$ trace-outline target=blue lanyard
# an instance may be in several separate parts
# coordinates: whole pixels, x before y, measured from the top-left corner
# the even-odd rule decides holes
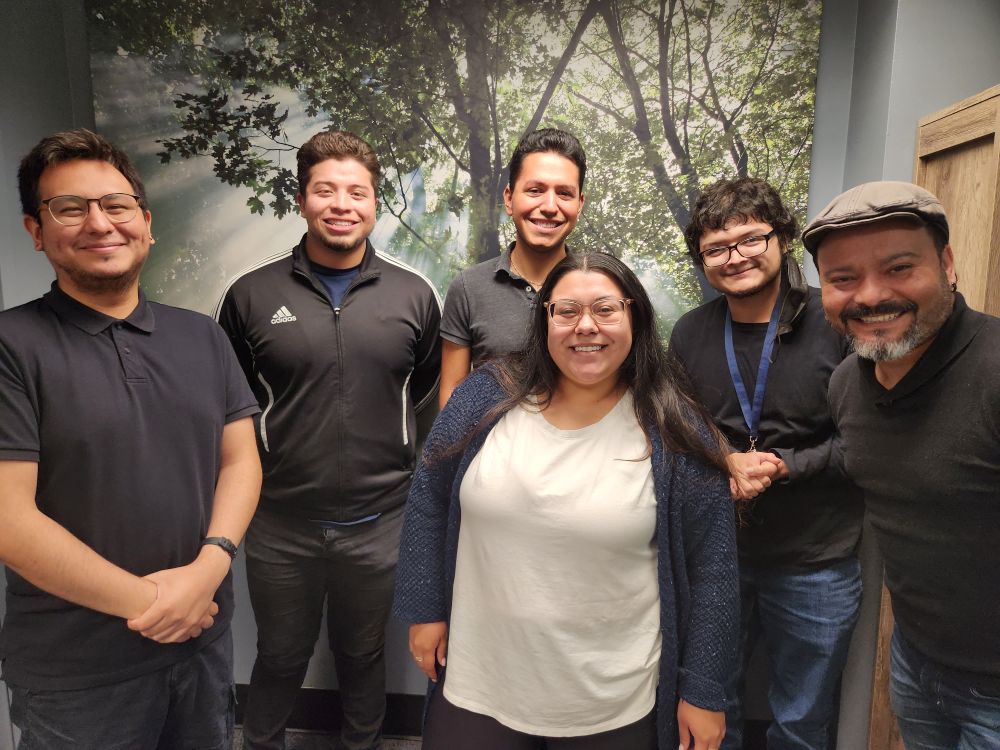
[[[772,310],[761,354],[756,381],[752,407],[749,401],[746,388],[739,370],[734,352],[731,315],[727,304],[725,323],[725,346],[727,361],[732,381],[736,391],[745,422],[749,430],[749,452],[755,452],[758,438],[758,430],[768,373],[771,362],[771,355],[776,337],[778,319],[781,306],[781,297],[780,292]]]

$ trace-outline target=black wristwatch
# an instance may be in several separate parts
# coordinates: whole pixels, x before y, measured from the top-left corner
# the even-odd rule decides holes
[[[220,547],[229,555],[231,559],[235,559],[237,552],[237,545],[233,543],[230,539],[220,536],[206,537],[202,542],[202,546],[207,545],[214,545]]]

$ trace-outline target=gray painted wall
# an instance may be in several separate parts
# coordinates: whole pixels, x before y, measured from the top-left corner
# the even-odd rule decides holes
[[[40,134],[78,126],[93,127],[93,102],[85,29],[83,3],[78,0],[35,0],[31,2],[0,0],[0,98],[4,103],[0,127],[0,242],[0,309],[25,302],[46,291],[54,276],[43,254],[35,252],[22,226],[16,183],[16,170],[19,159],[38,141]],[[0,699],[0,750],[14,750],[15,734],[9,720],[9,702]],[[0,617],[5,612],[4,599],[0,596]]]
[[[93,104],[83,5],[81,0],[37,0],[31,3],[17,0],[0,0],[0,94],[4,103],[0,127],[0,228],[4,239],[0,248],[0,307],[9,307],[28,301],[47,289],[54,276],[43,255],[34,251],[23,229],[16,186],[16,169],[19,160],[43,134],[73,127],[94,127]]]
[[[892,70],[882,174],[883,179],[912,180],[914,167],[917,122],[925,116],[1000,83],[1000,2],[996,0],[899,0],[895,29]]]
[[[922,117],[1000,83],[1000,46],[995,41],[1000,28],[1000,4],[995,0],[955,0],[945,3],[935,0],[861,0],[858,20],[848,143],[843,184],[847,188],[864,181],[883,179],[910,180],[913,176],[917,123]]]
[[[844,181],[844,185],[855,185],[861,182],[881,179],[887,129],[889,101],[888,91],[891,81],[897,0],[860,0],[858,10],[852,90]]]

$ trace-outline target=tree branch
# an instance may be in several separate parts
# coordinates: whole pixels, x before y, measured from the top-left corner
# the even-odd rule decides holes
[[[557,62],[535,110],[522,133],[522,137],[536,129],[542,118],[552,96],[577,48],[586,29],[597,14],[601,0],[590,0],[581,15],[564,51]],[[499,181],[501,185],[507,181],[507,167],[503,168]]]
[[[680,226],[686,226],[690,218],[690,208],[681,197],[667,172],[662,159],[652,141],[648,115],[640,87],[626,49],[614,0],[602,0],[599,12],[604,20],[617,57],[618,63],[632,102],[635,118],[632,130],[640,145],[644,163],[651,173],[675,220]]]
[[[436,140],[442,147],[448,155],[462,171],[469,173],[469,166],[454,151],[434,124],[418,100],[412,98],[411,103],[412,109],[427,127]]]

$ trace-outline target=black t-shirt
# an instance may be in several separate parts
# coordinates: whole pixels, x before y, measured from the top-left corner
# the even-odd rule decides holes
[[[804,307],[774,344],[760,420],[758,450],[775,452],[789,465],[790,477],[771,486],[748,506],[744,523],[738,531],[740,557],[758,564],[814,567],[854,555],[860,538],[863,510],[860,493],[844,475],[839,442],[828,407],[827,388],[830,375],[844,357],[845,344],[824,319],[818,290],[809,288]],[[749,448],[749,433],[727,365],[724,342],[726,300],[722,296],[685,314],[674,327],[669,348],[686,370],[697,395],[734,448],[743,452]],[[767,324],[734,324],[734,350],[748,396],[752,400]]]
[[[883,559],[896,622],[908,644],[940,666],[993,678],[993,690],[1000,690],[1000,381],[1000,319],[969,310],[957,294],[956,309],[925,353],[895,387],[887,391],[876,381],[873,363],[853,355],[838,368],[831,379],[830,398],[833,414],[844,438],[846,469],[864,491],[868,513]]]
[[[38,461],[37,507],[101,556],[138,576],[192,562],[209,523],[219,468],[222,430],[226,424],[260,411],[222,329],[207,316],[141,300],[130,317],[121,322],[76,302],[55,286],[42,298],[0,314],[0,460]],[[197,639],[178,645],[160,645],[128,629],[124,620],[74,605],[39,589],[8,569],[7,607],[2,636],[3,678],[10,684],[37,689],[76,689],[121,681],[177,662],[224,632],[232,616],[232,584],[228,576],[215,597],[221,610],[214,626]]]
[[[733,322],[732,326],[733,334],[733,348],[739,370],[751,404],[753,400],[761,355],[768,326],[766,323],[743,323]]]

